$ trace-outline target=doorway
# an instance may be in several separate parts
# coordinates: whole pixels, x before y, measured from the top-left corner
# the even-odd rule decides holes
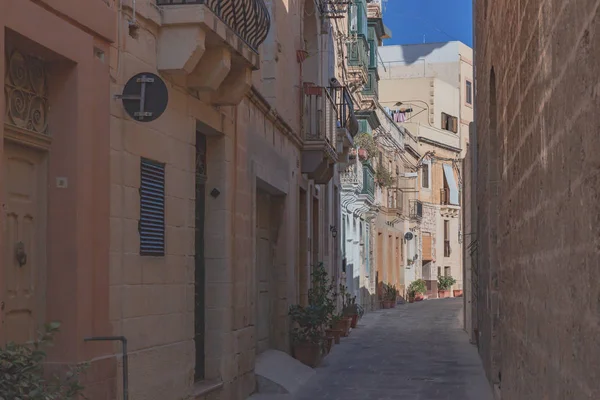
[[[273,257],[271,235],[271,196],[267,193],[257,188],[256,203],[256,259],[257,281],[257,291],[258,295],[257,304],[257,355],[271,348],[271,334],[272,308],[271,304]]]
[[[299,234],[298,238],[299,242],[299,257],[298,266],[299,270],[298,272],[299,282],[298,286],[299,294],[299,300],[301,305],[306,306],[308,302],[308,285],[309,279],[307,267],[307,255],[309,242],[308,236],[307,205],[308,198],[307,191],[301,188],[300,187],[299,194],[299,225],[298,223]]]
[[[44,320],[46,249],[46,219],[47,153],[15,142],[5,141],[2,168],[4,176],[4,198],[3,211],[5,250],[4,259],[2,264],[4,280],[0,284],[0,346],[10,341],[24,343],[35,339],[37,330]]]
[[[196,131],[195,202],[195,275],[194,281],[195,287],[194,320],[195,362],[195,381],[199,381],[205,378],[205,265],[204,248],[205,206],[206,187],[207,173],[206,169],[207,163],[207,143],[206,136]]]

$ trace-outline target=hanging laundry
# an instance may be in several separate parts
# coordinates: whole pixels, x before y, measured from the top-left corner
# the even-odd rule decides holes
[[[406,120],[405,114],[401,112],[397,111],[399,112],[395,112],[394,115],[393,120],[398,123],[405,122]]]

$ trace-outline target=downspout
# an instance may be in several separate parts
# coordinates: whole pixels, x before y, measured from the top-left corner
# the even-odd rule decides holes
[[[477,119],[477,67],[476,32],[476,0],[472,0],[472,32],[473,54],[473,120],[472,125],[469,130],[469,141],[471,164],[470,182],[466,183],[470,185],[470,220],[470,227],[469,240],[463,240],[463,260],[467,259],[468,246],[476,240],[477,224],[476,225],[477,218],[476,214],[477,194],[476,188],[477,172]],[[467,267],[469,271],[469,287],[464,287],[464,302],[463,314],[464,328],[469,336],[471,344],[477,340],[474,336],[476,324],[477,312],[473,313],[473,297],[478,294],[473,292],[473,255],[469,256],[470,265],[463,268],[463,282],[467,284]],[[470,318],[467,322],[466,314],[468,306],[470,309]],[[466,326],[469,321],[471,326]]]

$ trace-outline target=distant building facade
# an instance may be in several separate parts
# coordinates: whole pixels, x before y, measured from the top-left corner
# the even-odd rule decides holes
[[[390,110],[398,123],[416,138],[421,156],[418,162],[419,177],[417,186],[418,196],[423,212],[419,235],[420,239],[419,256],[421,268],[416,275],[427,282],[429,297],[438,297],[437,278],[441,275],[454,277],[458,282],[453,287],[457,296],[464,290],[463,251],[464,232],[462,216],[463,204],[463,158],[468,142],[468,128],[473,119],[473,96],[472,49],[459,42],[448,42],[417,45],[403,45],[385,46],[380,49],[381,62],[379,66],[379,74],[383,83],[380,90],[380,102]]]

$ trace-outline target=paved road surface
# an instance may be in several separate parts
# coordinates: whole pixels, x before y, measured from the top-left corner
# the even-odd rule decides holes
[[[467,334],[461,329],[462,299],[442,299],[398,306],[394,309],[367,314],[348,338],[342,339],[342,343],[336,346],[318,369],[316,374],[295,397],[296,400],[489,400],[493,398],[483,372],[476,348],[468,342]]]

